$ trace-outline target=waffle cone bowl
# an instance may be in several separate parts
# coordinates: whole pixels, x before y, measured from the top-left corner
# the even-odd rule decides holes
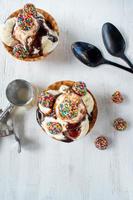
[[[23,61],[36,61],[44,59],[45,57],[51,53],[54,49],[50,52],[46,54],[39,56],[41,55],[32,55],[32,56],[21,59],[22,58],[17,58],[13,55],[12,51],[12,47],[10,47],[3,43],[4,45],[4,46],[9,53],[16,59]],[[58,36],[59,34],[59,29],[57,24],[55,20],[50,14],[43,10],[38,8],[36,8],[37,12],[38,12],[44,16],[45,20],[49,22],[52,28],[57,34]],[[22,12],[22,9],[21,9],[20,9],[16,11],[11,14],[7,19],[15,17],[17,17],[21,10]]]
[[[97,104],[95,99],[91,92],[88,90],[87,90],[88,92],[92,97],[94,101],[94,105],[92,113],[91,111],[92,119],[90,122],[89,120],[89,129],[86,135],[90,132],[94,125],[96,121],[98,112]],[[73,81],[65,80],[67,81],[62,81],[56,82],[53,84],[47,87],[44,91],[45,92],[49,90],[57,90],[63,85],[70,87],[72,87],[73,86],[75,82]],[[36,117],[37,115],[37,121],[44,131],[45,133],[45,131],[41,125],[41,121],[39,115],[39,107],[37,106],[38,107],[37,110]],[[58,141],[66,142],[70,142],[75,141],[70,139],[71,138],[65,138],[64,140],[60,140]],[[52,138],[57,139],[55,140],[59,140],[53,136]]]

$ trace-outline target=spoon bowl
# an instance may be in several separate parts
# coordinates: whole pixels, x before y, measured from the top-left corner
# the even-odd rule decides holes
[[[126,44],[124,39],[122,35],[118,29],[112,24],[108,22],[104,24],[102,28],[102,35],[104,44],[107,50],[111,55],[121,58],[133,69],[133,65],[126,56],[125,53]]]
[[[105,23],[102,28],[102,35],[104,44],[106,47],[106,48],[110,54],[117,57],[121,57],[121,54],[123,54],[125,50],[126,45],[125,42],[125,41],[119,30],[112,24],[108,22],[109,23]]]
[[[80,42],[77,42],[73,43],[71,47],[74,54],[80,61],[86,65],[90,66],[91,67],[96,67],[101,64],[103,64],[103,57],[99,49],[93,45],[88,43],[82,42],[78,41]]]
[[[127,71],[131,73],[133,73],[133,70],[132,70],[128,68],[118,64],[105,59],[102,54],[100,50],[95,46],[91,44],[79,41],[74,43],[73,43],[71,47],[72,49],[72,51],[76,58],[82,62],[84,64],[90,67],[96,67],[102,64],[109,64],[122,69]]]

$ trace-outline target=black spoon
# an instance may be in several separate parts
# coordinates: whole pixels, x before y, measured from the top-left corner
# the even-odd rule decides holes
[[[133,70],[133,65],[126,56],[124,52],[126,47],[126,44],[124,39],[119,30],[112,24],[108,22],[109,23],[105,23],[102,28],[102,35],[104,44],[107,50],[111,55],[122,58]]]
[[[97,67],[98,65],[105,64],[109,64],[122,69],[127,71],[131,73],[133,73],[133,70],[131,69],[118,64],[105,59],[102,55],[101,51],[98,48],[91,44],[83,42],[77,42],[73,43],[71,47],[72,49],[72,51],[77,58],[83,63],[88,66],[93,67]]]

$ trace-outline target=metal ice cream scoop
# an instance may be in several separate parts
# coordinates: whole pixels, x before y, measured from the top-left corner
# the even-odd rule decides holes
[[[10,103],[6,108],[0,115],[0,121],[1,121],[5,118],[7,114],[11,112],[14,108],[16,106],[22,106],[27,105],[31,100],[32,102],[33,96],[34,98],[34,93],[32,85],[28,82],[24,80],[20,79],[17,79],[15,80],[10,83],[9,84],[6,89],[6,96],[8,100]]]
[[[18,137],[14,129],[13,121],[10,117],[10,115],[8,115],[5,119],[4,117],[4,121],[3,119],[1,123],[0,121],[0,138],[3,137],[9,136],[14,134],[14,137],[16,141],[18,144],[18,153],[22,152],[21,151],[21,142],[19,136]],[[0,110],[0,114],[2,111],[3,110]]]

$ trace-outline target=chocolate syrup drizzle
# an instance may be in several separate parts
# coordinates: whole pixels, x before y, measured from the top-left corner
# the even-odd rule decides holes
[[[34,49],[40,50],[39,51],[39,53],[38,53],[40,56],[43,55],[42,49],[41,46],[41,41],[43,36],[48,36],[48,39],[52,41],[53,43],[58,41],[58,38],[57,37],[50,34],[49,33],[48,29],[44,26],[44,22],[40,17],[38,20],[39,26],[40,26],[35,38],[35,40],[34,40],[32,45],[31,52],[29,53],[33,54]],[[53,26],[51,25],[47,26],[50,27],[52,29],[51,27]],[[47,20],[47,25],[48,25],[48,21]]]

